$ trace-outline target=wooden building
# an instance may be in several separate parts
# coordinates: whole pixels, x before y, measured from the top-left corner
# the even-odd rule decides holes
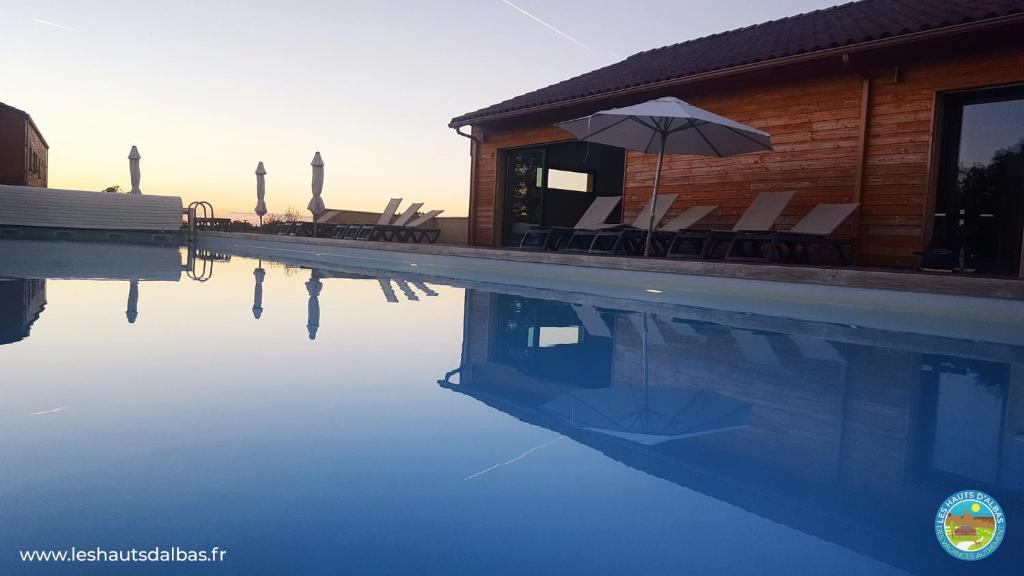
[[[452,119],[450,126],[471,137],[470,244],[489,246],[515,245],[527,226],[573,224],[594,195],[623,195],[623,218],[632,219],[650,196],[656,157],[572,140],[555,122],[670,95],[770,133],[775,152],[727,158],[668,157],[661,190],[680,194],[669,217],[689,206],[710,203],[721,207],[702,224],[712,227],[730,227],[757,193],[766,190],[795,190],[797,194],[778,225],[784,230],[818,203],[859,202],[862,207],[841,233],[855,239],[858,264],[917,268],[924,254],[944,255],[959,268],[1006,275],[1021,274],[1024,179],[1024,0],[864,0],[638,53],[618,63]]]
[[[0,185],[46,187],[48,180],[48,144],[29,114],[0,102]]]

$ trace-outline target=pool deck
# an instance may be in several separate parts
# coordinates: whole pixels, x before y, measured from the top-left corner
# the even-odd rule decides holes
[[[372,276],[429,278],[453,285],[473,286],[504,292],[527,290],[537,296],[573,302],[575,295],[588,302],[627,301],[801,321],[980,341],[1024,345],[1024,285],[1023,281],[907,272],[630,258],[530,252],[461,246],[395,244],[240,233],[200,232],[198,249],[224,254],[281,261],[310,269],[360,271]]]
[[[363,251],[382,251],[391,253],[441,256],[605,269],[611,270],[678,274],[692,276],[809,284],[842,287],[1015,300],[1024,300],[1024,280],[1013,278],[999,278],[947,273],[890,269],[840,268],[731,262],[587,255],[558,252],[535,252],[483,247],[431,244],[408,244],[269,235],[246,233],[203,232],[201,237],[245,240],[276,244],[280,247],[294,246],[297,252],[307,252],[310,246]]]

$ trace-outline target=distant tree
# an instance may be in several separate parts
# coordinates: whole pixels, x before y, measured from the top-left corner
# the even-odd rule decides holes
[[[264,227],[282,222],[303,220],[305,214],[293,206],[289,206],[284,213],[271,213],[266,215],[263,219]]]
[[[119,185],[114,185],[106,188],[102,190],[102,192],[111,193],[125,193]]]

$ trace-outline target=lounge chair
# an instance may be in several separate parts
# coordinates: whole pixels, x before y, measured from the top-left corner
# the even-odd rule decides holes
[[[748,231],[738,232],[732,240],[726,255],[726,260],[739,261],[775,261],[779,260],[798,261],[809,263],[817,258],[826,246],[835,248],[840,263],[845,265],[849,262],[842,243],[830,236],[860,206],[857,202],[846,204],[820,204],[816,206],[790,229],[785,231]]]
[[[566,250],[580,252],[614,254],[625,248],[630,248],[635,252],[636,246],[624,246],[637,238],[635,232],[639,232],[646,228],[649,221],[652,200],[649,200],[641,210],[630,225],[619,225],[596,229],[580,229],[574,230],[567,243]],[[655,225],[657,225],[674,202],[678,194],[658,194],[655,206]]]
[[[372,230],[373,226],[390,224],[398,208],[402,201],[402,198],[392,198],[386,206],[376,224],[351,224],[337,227],[335,231],[335,237],[345,239],[358,239],[364,228]]]
[[[523,250],[557,250],[562,241],[570,237],[575,230],[590,230],[602,228],[610,214],[621,203],[621,196],[597,196],[572,228],[547,226],[535,226],[527,230],[522,239],[519,248]]]
[[[396,233],[407,225],[424,203],[420,202],[412,204],[392,222],[388,224],[378,224],[363,226],[361,230],[357,233],[356,239],[363,240],[378,240],[393,241]]]
[[[669,244],[677,233],[691,229],[695,225],[719,207],[715,205],[708,206],[695,206],[685,210],[656,230],[652,239],[652,246],[663,254],[666,252]],[[646,231],[643,231],[643,237],[640,239],[646,241]]]
[[[393,240],[401,242],[412,242],[419,243],[425,240],[429,243],[435,243],[441,232],[439,228],[425,228],[424,226],[435,219],[435,218],[445,210],[431,210],[405,226],[399,227],[394,233]]]
[[[739,231],[759,231],[770,230],[796,192],[790,191],[783,192],[760,192],[730,231],[700,230],[687,230],[676,233],[669,243],[666,252],[667,257],[698,259],[719,257],[718,248],[728,245]]]

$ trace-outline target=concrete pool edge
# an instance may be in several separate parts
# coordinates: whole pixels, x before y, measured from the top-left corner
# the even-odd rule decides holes
[[[304,264],[340,265],[461,280],[481,281],[497,285],[527,286],[547,290],[714,309],[823,322],[855,325],[899,332],[909,332],[1024,345],[1020,327],[1024,325],[1024,299],[913,292],[890,289],[695,274],[589,265],[462,255],[474,248],[444,246],[416,246],[414,250],[386,250],[375,244],[249,234],[211,232],[200,234],[200,248],[245,256],[300,261]],[[589,258],[597,261],[630,260],[623,258]],[[544,260],[548,254],[531,254]],[[757,265],[739,265],[751,269]]]

